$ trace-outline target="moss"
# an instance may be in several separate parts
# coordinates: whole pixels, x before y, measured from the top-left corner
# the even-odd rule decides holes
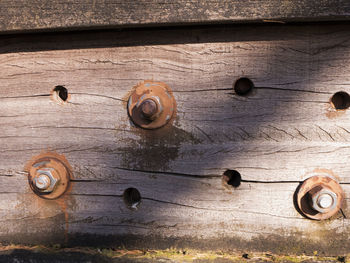
[[[286,261],[296,263],[298,263],[304,260],[306,260],[301,257],[286,256],[282,256],[282,257],[275,258],[277,259],[276,262]]]
[[[101,252],[102,255],[113,258],[115,255],[116,254],[114,250],[110,249],[102,249]]]
[[[262,262],[289,262],[293,263],[306,262],[348,262],[346,256],[326,257],[322,257],[315,251],[313,256],[299,255],[278,255],[270,253],[252,253],[254,252],[245,253],[217,251],[204,251],[188,249],[175,249],[175,248],[160,250],[129,250],[122,248],[101,248],[88,247],[80,248],[82,247],[62,248],[56,245],[48,246],[28,246],[11,245],[7,246],[0,246],[0,251],[14,250],[19,249],[38,252],[46,254],[50,254],[70,252],[79,252],[93,256],[100,255],[111,259],[115,258],[145,260],[149,259],[154,260],[167,259],[176,262],[194,262],[192,263],[201,262]]]
[[[327,257],[313,256],[309,256],[301,255],[303,256],[291,255],[284,255],[280,256],[275,256],[275,258],[274,262],[286,262],[297,263],[306,261],[315,262],[321,262],[325,261],[328,262],[335,261],[333,262],[338,262],[338,258],[336,257]]]

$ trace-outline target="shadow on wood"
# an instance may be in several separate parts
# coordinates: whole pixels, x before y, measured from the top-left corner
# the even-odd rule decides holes
[[[37,243],[63,243],[83,245],[118,245],[157,248],[190,246],[211,249],[248,249],[292,253],[311,253],[315,250],[325,254],[344,253],[348,250],[349,221],[340,214],[330,221],[318,222],[305,219],[296,210],[293,204],[293,195],[300,182],[316,169],[326,168],[338,175],[345,192],[349,191],[350,171],[348,160],[350,129],[348,112],[332,110],[329,101],[331,95],[341,90],[349,91],[350,53],[348,24],[321,25],[239,26],[176,28],[6,36],[0,36],[1,67],[0,100],[1,117],[0,186],[3,224],[0,228],[2,242]],[[172,89],[178,105],[177,117],[172,125],[153,131],[146,131],[133,126],[127,115],[126,103],[131,87],[147,78],[166,82]],[[49,149],[64,154],[74,168],[73,191],[60,203],[40,199],[31,192],[25,176],[21,172],[26,161],[43,150]],[[221,177],[227,169],[235,169],[242,175],[242,184],[236,189],[223,187]],[[233,85],[239,77],[246,77],[253,81],[255,88],[247,97],[234,94]],[[50,91],[57,85],[65,86],[71,97],[66,105],[57,105],[49,99]],[[133,210],[126,206],[123,200],[124,190],[131,187],[136,188],[141,194],[141,204]],[[347,214],[346,203],[343,212]]]

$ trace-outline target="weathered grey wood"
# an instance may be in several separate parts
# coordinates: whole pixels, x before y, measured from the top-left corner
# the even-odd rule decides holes
[[[215,28],[192,32],[192,37],[172,42],[180,31],[173,31],[170,43],[157,42],[162,32],[153,32],[154,44],[129,46],[124,43],[136,32],[122,33],[124,37],[119,42],[117,33],[102,46],[103,33],[94,43],[90,34],[82,34],[69,46],[66,42],[61,45],[59,40],[67,36],[50,36],[37,45],[34,37],[3,37],[0,41],[0,122],[0,173],[1,213],[0,240],[10,242],[81,242],[99,240],[100,244],[137,244],[141,246],[176,246],[178,237],[190,246],[209,245],[218,248],[248,248],[301,253],[315,250],[327,253],[345,253],[349,248],[348,241],[349,227],[347,206],[332,220],[325,222],[311,221],[302,217],[296,210],[293,203],[293,194],[300,182],[316,169],[328,169],[338,176],[347,196],[350,190],[350,168],[348,164],[350,132],[349,111],[333,112],[328,101],[333,93],[342,90],[350,92],[350,25],[261,27],[228,28],[218,32]],[[126,100],[132,87],[144,79],[154,79],[166,82],[174,92],[178,108],[177,117],[172,125],[155,131],[145,131],[131,125],[126,110]],[[73,190],[60,201],[45,201],[35,196],[29,188],[23,169],[25,163],[33,156],[48,149],[64,154],[74,168]],[[232,89],[233,82],[242,75],[251,78],[257,87],[248,97],[237,96]],[[123,191],[129,187],[136,187],[143,197],[141,205],[137,211],[128,210],[123,202]],[[235,169],[241,173],[243,181],[239,188],[228,190],[222,185],[221,176],[226,169]],[[49,93],[57,85],[65,85],[72,97],[67,105],[59,105],[50,100]],[[224,41],[208,41],[212,33]],[[191,38],[202,39],[199,44]]]
[[[70,0],[58,1],[38,0],[29,2],[24,0],[3,0],[0,4],[0,32],[48,30],[69,30],[99,28],[106,28],[159,25],[177,25],[193,23],[199,23],[203,24],[214,23],[264,22],[274,22],[280,23],[294,21],[326,21],[349,20],[350,8],[349,0],[326,0],[321,2],[313,0],[285,0],[281,1],[267,0],[241,1],[237,0],[225,1],[218,0],[210,1],[177,0],[169,1],[151,0],[133,1],[127,0],[121,1],[89,0]]]
[[[255,250],[268,250],[288,252],[311,252],[316,249],[322,253],[335,254],[348,252],[347,234],[349,230],[349,222],[340,213],[332,221],[320,223],[300,217],[293,207],[292,199],[297,183],[278,183],[274,184],[248,183],[233,191],[225,191],[218,179],[205,179],[199,180],[179,178],[172,176],[148,176],[130,173],[127,177],[119,176],[107,182],[76,182],[73,190],[65,200],[67,219],[62,211],[62,205],[53,201],[44,201],[34,196],[29,188],[24,177],[16,177],[5,181],[1,177],[2,185],[1,191],[7,191],[11,186],[8,182],[15,182],[23,187],[3,196],[1,215],[3,219],[0,229],[2,233],[9,232],[13,235],[2,237],[2,240],[23,241],[18,238],[30,233],[32,237],[25,237],[32,242],[56,242],[64,239],[67,231],[72,238],[77,233],[106,235],[106,243],[109,236],[135,235],[175,238],[193,238],[200,238],[202,242],[214,240],[219,243],[211,243],[211,249],[246,249],[249,242],[255,244]],[[138,210],[132,211],[126,207],[121,197],[124,189],[131,186],[139,188],[143,198]],[[343,185],[345,192],[350,190],[348,185]],[[149,242],[145,240],[142,245],[147,247]],[[266,240],[262,245],[256,239]],[[276,241],[281,243],[276,246]],[[325,240],[319,240],[320,236]],[[333,246],[328,245],[332,242]]]

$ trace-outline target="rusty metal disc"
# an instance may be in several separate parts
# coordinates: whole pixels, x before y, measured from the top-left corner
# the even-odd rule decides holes
[[[135,87],[128,101],[128,113],[133,122],[138,126],[147,129],[154,129],[159,128],[167,124],[173,117],[176,110],[176,102],[174,98],[171,90],[165,83],[148,80],[146,80]]]
[[[344,193],[341,187],[337,181],[333,177],[324,175],[316,175],[309,178],[303,182],[298,191],[297,196],[297,203],[300,210],[305,216],[311,219],[320,220],[328,219],[336,214],[341,208],[342,204],[344,200]],[[314,204],[314,196],[323,191],[327,191],[333,194],[335,198],[334,203],[330,208],[325,210],[321,212],[316,210]]]
[[[34,193],[41,197],[45,199],[55,199],[59,197],[64,194],[69,187],[72,173],[71,172],[71,168],[68,162],[63,155],[58,154],[48,152],[50,153],[44,153],[34,157],[27,163],[25,169],[28,173],[28,178],[29,184]],[[45,174],[49,173],[51,178],[53,178],[55,183],[49,191],[44,191],[36,186],[34,177],[35,178],[44,173]]]

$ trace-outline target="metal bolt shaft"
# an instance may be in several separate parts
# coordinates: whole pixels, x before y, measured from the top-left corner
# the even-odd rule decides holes
[[[330,210],[335,208],[338,199],[336,194],[330,190],[326,188],[322,188],[311,194],[313,195],[312,196],[312,208],[317,211],[321,213],[325,213]]]
[[[332,206],[334,202],[333,197],[330,195],[326,193],[325,194],[321,194],[318,198],[317,202],[318,206],[324,209],[326,209]]]
[[[41,174],[39,175],[34,178],[34,183],[36,187],[40,190],[44,190],[48,189],[51,184],[51,180],[50,180],[49,176],[48,176],[44,174]]]
[[[144,117],[151,120],[157,113],[158,112],[158,108],[157,104],[154,100],[150,99],[147,99],[143,101],[140,106],[141,107],[141,111]]]

